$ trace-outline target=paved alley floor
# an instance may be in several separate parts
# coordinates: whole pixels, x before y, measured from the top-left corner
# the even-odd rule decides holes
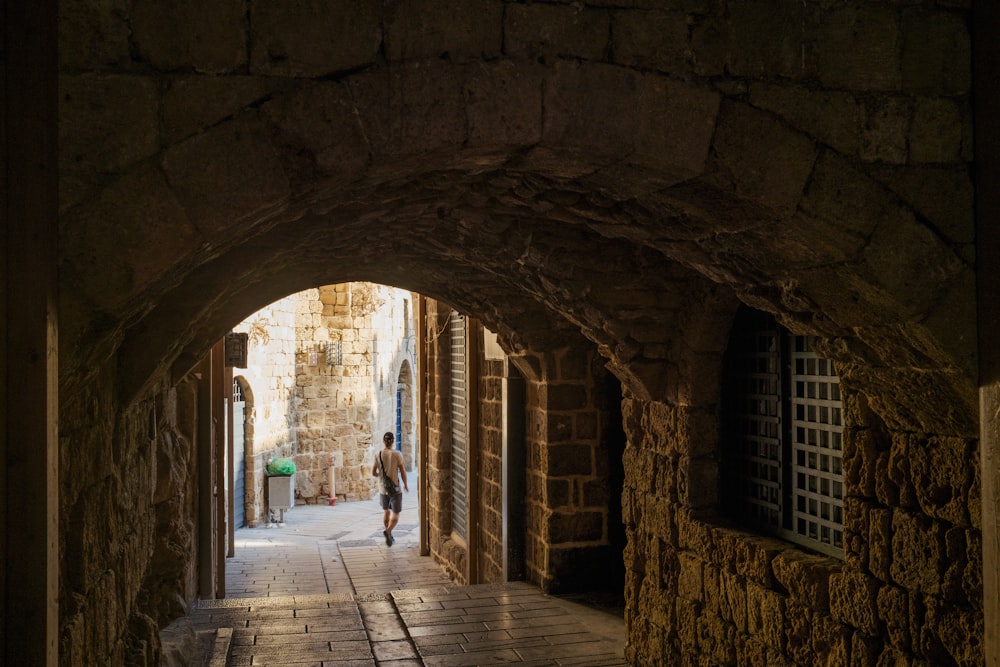
[[[392,666],[467,667],[475,665],[530,665],[623,666],[624,622],[619,615],[542,593],[536,586],[522,582],[456,587],[432,558],[419,556],[419,532],[416,522],[416,494],[407,494],[393,545],[388,547],[382,531],[382,511],[374,500],[297,507],[284,513],[284,527],[238,529],[235,533],[235,557],[226,560],[226,598],[201,601],[191,618],[200,632],[215,632],[215,652],[204,660],[205,667],[308,665],[331,667]]]

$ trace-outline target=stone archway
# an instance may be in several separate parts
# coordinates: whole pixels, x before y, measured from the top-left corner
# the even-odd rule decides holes
[[[976,415],[969,125],[968,37],[964,11],[933,7],[805,5],[789,0],[778,11],[766,3],[728,3],[724,11],[518,4],[421,2],[349,13],[334,6],[254,5],[248,13],[241,2],[167,9],[140,2],[127,14],[65,6],[61,81],[62,313],[60,362],[68,415],[88,414],[76,396],[100,396],[91,414],[119,415],[161,378],[182,378],[233,323],[264,303],[311,285],[362,279],[411,289],[449,303],[483,321],[511,352],[545,351],[571,333],[599,349],[640,415],[686,406],[703,339],[689,327],[693,296],[716,294],[775,312],[788,326],[821,336],[848,363],[872,410],[895,416],[894,430],[954,438],[933,444],[930,461],[947,449],[971,451]],[[88,506],[81,490],[99,486],[104,478],[72,453],[66,467],[85,473],[62,502],[66,517]],[[65,427],[92,441],[112,440],[107,417]],[[629,432],[639,457],[654,457],[665,444],[641,442]],[[975,522],[965,516],[955,526],[974,542]],[[72,590],[85,598],[98,594],[77,576]],[[202,40],[194,25],[211,25],[218,39]],[[673,528],[640,536],[655,545]],[[673,574],[666,565],[639,585]],[[874,587],[863,571],[849,585]],[[73,567],[98,573],[101,564],[88,561]],[[649,480],[633,472],[638,489]]]

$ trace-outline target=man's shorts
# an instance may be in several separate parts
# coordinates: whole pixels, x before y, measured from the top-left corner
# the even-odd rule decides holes
[[[402,495],[404,494],[400,493],[393,496],[386,494],[380,494],[380,502],[383,510],[390,510],[395,513],[400,513],[402,509]]]

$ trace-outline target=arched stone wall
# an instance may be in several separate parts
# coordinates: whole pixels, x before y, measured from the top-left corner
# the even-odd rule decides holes
[[[630,458],[691,444],[680,431],[647,432],[653,413],[679,411],[693,424],[711,419],[710,382],[694,377],[718,351],[723,312],[738,300],[776,313],[789,328],[822,336],[862,403],[887,424],[890,449],[874,446],[858,474],[881,491],[859,516],[901,508],[887,520],[916,537],[931,531],[948,550],[975,552],[975,496],[955,516],[922,497],[909,457],[956,466],[972,478],[976,412],[968,10],[950,3],[644,2],[558,4],[428,0],[352,10],[337,4],[225,2],[168,6],[137,0],[122,9],[63,1],[60,42],[61,372],[65,437],[149,466],[127,423],[131,404],[182,378],[232,325],[267,302],[312,286],[364,279],[425,293],[474,315],[499,334],[506,349],[530,358],[581,332],[623,382]],[[937,636],[956,614],[976,618],[976,603],[921,589],[919,572],[898,571],[883,604],[920,599],[909,633],[873,646],[884,627],[841,612],[855,657],[906,650],[923,660],[965,654]],[[628,549],[632,618],[650,602],[638,593],[677,574],[647,566],[656,554],[680,564],[678,523],[644,527],[626,502],[626,521],[638,526]],[[96,512],[90,498],[104,498],[101,513],[123,518],[134,492],[104,494],[106,484],[131,484],[71,453],[64,467],[63,518]],[[656,488],[678,505],[687,536],[713,532],[690,519],[692,507],[711,508],[711,492],[690,482],[710,467],[709,439],[697,434],[699,458],[685,457],[675,484]],[[64,580],[62,626],[75,629],[95,622],[102,562],[92,553]],[[656,632],[637,641],[639,626],[629,623],[637,660],[698,645],[690,632],[706,601],[692,598]],[[138,607],[131,582],[121,590],[122,607],[86,655],[105,660]],[[872,563],[858,558],[840,591],[879,592]],[[626,489],[646,489],[651,481],[637,465],[627,474]],[[111,543],[132,538],[114,519],[106,528]],[[690,295],[714,294],[716,299],[694,309]]]

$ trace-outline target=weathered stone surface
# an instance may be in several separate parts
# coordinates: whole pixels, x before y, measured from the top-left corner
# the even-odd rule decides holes
[[[514,4],[507,6],[504,15],[504,45],[506,53],[513,57],[524,57],[533,59],[541,57],[571,57],[599,61],[603,59],[609,47],[608,39],[610,27],[609,13],[578,6],[568,5]]]
[[[65,171],[96,171],[102,173],[119,172],[129,165],[156,154],[160,145],[158,116],[159,96],[156,81],[147,77],[100,74],[63,75],[59,81],[60,101],[60,168]]]
[[[738,104],[727,103],[722,105],[718,126],[713,142],[713,148],[720,173],[712,178],[727,186],[740,196],[748,198],[780,214],[790,214],[797,207],[816,158],[816,146],[805,136],[788,130],[769,114]]]
[[[861,159],[867,162],[883,162],[899,165],[905,164],[907,157],[907,129],[911,121],[913,101],[908,98],[892,97],[882,97],[865,100],[865,125],[861,133]]]
[[[982,630],[975,362],[968,3],[842,3],[597,0],[581,5],[430,0],[350,8],[348,3],[157,3],[61,5],[61,59],[67,92],[61,121],[62,391],[68,399],[62,421],[61,643],[71,664],[125,664],[126,655],[154,659],[149,619],[171,614],[170,592],[193,601],[191,526],[162,523],[170,513],[191,517],[174,456],[195,434],[194,397],[187,396],[173,455],[148,445],[150,403],[133,415],[113,402],[200,358],[233,323],[263,300],[337,278],[363,277],[440,297],[501,334],[526,379],[527,573],[541,588],[558,587],[607,554],[613,490],[603,479],[614,453],[599,442],[616,419],[592,389],[606,362],[623,386],[625,553],[630,645],[635,664],[975,664]],[[829,342],[847,397],[845,571],[830,576],[829,606],[799,547],[728,525],[717,513],[720,367],[737,297]],[[301,454],[305,492],[323,494],[324,440],[342,438],[350,453],[338,473],[338,487],[359,493],[371,485],[367,420],[351,390],[325,396],[318,374],[299,384],[274,383],[252,411],[249,475],[261,474],[264,453]],[[461,581],[474,554],[450,536],[451,455],[445,358],[429,366],[428,470],[432,551]],[[480,421],[479,504],[484,532],[501,532],[496,371],[488,370]],[[555,480],[543,467],[557,448],[577,446],[594,461]],[[559,399],[565,414],[551,414],[542,400],[549,383],[580,381]],[[482,535],[481,574],[499,576],[494,535]],[[302,411],[300,442],[288,439],[289,396]],[[345,360],[370,365],[359,341],[344,339]],[[308,350],[282,349],[280,365],[308,364]],[[253,488],[247,493],[248,517],[265,505]],[[104,578],[108,543],[120,575]],[[364,377],[359,365],[337,376],[346,383]],[[444,323],[430,316],[429,335]]]
[[[930,598],[928,602],[926,619],[919,638],[919,652],[932,663],[945,664],[981,664],[981,645],[979,639],[982,635],[982,617],[970,610],[952,605]]]
[[[503,3],[498,0],[420,0],[393,5],[384,18],[387,55],[392,61],[441,58],[446,57],[458,60],[477,58],[493,59],[501,53]]]
[[[518,67],[509,61],[499,61],[471,66],[465,81],[465,92],[469,129],[469,140],[480,145],[526,145],[537,143],[541,137],[542,119],[542,69],[532,70]]]
[[[641,76],[629,69],[597,64],[572,64],[559,62],[555,70],[555,75],[548,84],[544,101],[543,140],[546,145],[592,152],[599,156],[624,157],[632,153],[636,145],[638,122],[637,108],[625,101],[634,97],[641,84]],[[615,117],[623,120],[613,127],[595,121],[599,118]],[[591,92],[596,89],[604,90],[608,93],[596,99]]]
[[[771,591],[756,584],[748,582],[747,589],[747,626],[750,634],[761,639],[768,647],[780,653],[784,652],[786,648],[786,598],[778,593]]]
[[[133,7],[131,18],[132,37],[140,55],[157,69],[170,70],[191,68],[198,72],[215,73],[233,71],[247,63],[245,24],[245,8],[243,0],[224,0],[220,2],[204,3],[194,0],[182,0],[168,5],[150,0],[138,0]]]
[[[101,193],[99,197],[69,214],[63,231],[67,239],[74,239],[74,252],[67,255],[70,264],[78,275],[81,287],[89,292],[93,301],[112,311],[122,305],[122,298],[132,290],[144,285],[148,286],[161,279],[171,266],[196,249],[202,238],[189,221],[182,207],[158,170],[147,168],[140,171],[133,171],[118,179]],[[157,259],[145,255],[150,244],[154,244],[161,253]],[[98,262],[102,262],[103,272],[97,274],[92,270]],[[98,276],[103,276],[103,282],[92,282]]]
[[[659,76],[647,75],[643,77],[638,139],[632,159],[642,165],[657,168],[657,178],[663,180],[665,185],[673,185],[672,178],[681,181],[703,173],[708,156],[719,110],[720,96],[713,91],[692,86]]]
[[[879,586],[877,581],[869,575],[860,572],[845,571],[830,575],[830,610],[834,619],[859,630],[869,637],[878,637],[882,626],[877,607],[876,599]]]
[[[915,495],[921,509],[928,516],[962,526],[969,526],[969,513],[976,510],[968,506],[967,494],[971,481],[969,471],[963,464],[975,454],[970,442],[957,438],[933,438],[926,442],[911,442],[909,449],[910,469]]]
[[[970,90],[971,82],[970,54],[971,48],[969,34],[960,17],[949,11],[924,10],[903,13],[901,21],[902,38],[902,50],[901,63],[903,88],[921,93],[933,93],[949,95],[964,95]]]
[[[946,557],[943,526],[925,516],[900,510],[893,511],[892,528],[893,532],[892,545],[893,557],[891,571],[893,581],[910,590],[932,594],[941,594],[940,573],[944,572]]]
[[[374,62],[384,37],[376,7],[370,4],[361,5],[333,2],[314,2],[310,0],[296,0],[282,3],[251,3],[249,17],[252,28],[252,51],[250,57],[251,70],[256,74],[303,77],[317,77],[361,68]]]
[[[689,24],[687,15],[682,12],[656,11],[652,12],[622,12],[615,14],[611,23],[612,39],[612,51],[615,62],[628,66],[655,70],[676,75],[680,75],[687,70],[687,61],[689,50],[688,38]]]
[[[795,550],[789,549],[776,554],[772,563],[775,580],[787,590],[790,596],[810,609],[821,611],[829,608],[829,582],[831,575],[841,571],[842,565],[835,559],[804,554]]]
[[[126,19],[127,2],[123,0],[78,0],[59,3],[59,53],[63,65],[79,69],[94,68],[99,69],[106,66],[120,66],[128,63],[131,59],[129,47],[129,27]]]
[[[859,90],[897,90],[901,83],[901,67],[899,50],[900,32],[899,20],[896,12],[883,6],[842,5],[824,14],[823,19],[815,31],[816,43],[814,47],[818,75],[824,86],[835,89],[840,88]]]
[[[963,124],[967,115],[954,101],[943,99],[920,99],[914,106],[912,122],[909,134],[909,157],[911,162],[917,164],[941,164],[953,163],[961,158],[965,133]]]
[[[165,141],[174,143],[210,127],[265,98],[273,91],[282,87],[278,81],[261,77],[235,76],[224,77],[212,76],[187,76],[171,78],[168,89],[163,93],[162,108],[162,121]]]
[[[236,225],[251,224],[268,211],[277,209],[289,192],[289,184],[266,135],[258,121],[251,118],[241,118],[226,123],[175,146],[165,156],[163,165],[169,181],[191,221],[208,240],[217,240],[225,231]]]
[[[838,91],[812,90],[805,87],[761,83],[750,85],[750,100],[753,105],[776,113],[815,138],[818,142],[826,144],[841,153],[849,156],[858,155],[860,146],[860,136],[865,120],[864,107],[852,94]]]
[[[297,93],[284,96],[262,106],[263,117],[276,124],[285,143],[294,149],[309,152],[317,168],[325,174],[344,175],[355,174],[365,169],[368,163],[370,149],[348,89],[343,84],[320,84]]]

